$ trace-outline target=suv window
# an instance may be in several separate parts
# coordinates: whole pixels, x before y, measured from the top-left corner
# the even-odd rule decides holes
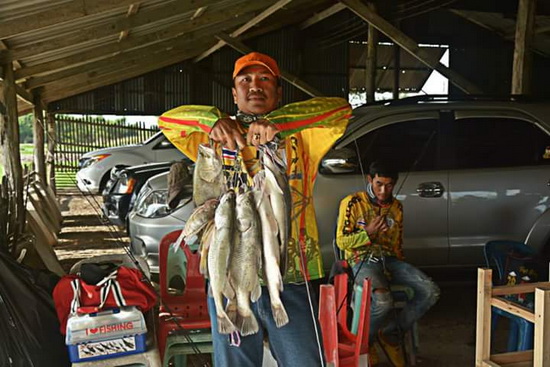
[[[546,148],[550,146],[550,137],[543,131],[536,126],[526,121],[511,118],[491,117],[474,117],[456,120],[453,129],[453,135],[455,143],[455,149],[456,169],[474,168],[507,167],[550,164],[550,157],[545,157]]]
[[[361,163],[366,171],[371,162],[378,160],[391,163],[399,172],[414,171],[424,171],[438,169],[438,120],[433,119],[418,120],[401,122],[382,127],[362,136],[357,139],[357,144],[359,148]],[[346,148],[356,153],[357,149],[354,143],[350,143]],[[415,160],[419,159],[418,163],[414,165]]]

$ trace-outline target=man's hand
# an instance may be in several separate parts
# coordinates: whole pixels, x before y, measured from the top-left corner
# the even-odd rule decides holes
[[[238,126],[238,122],[232,119],[228,118],[219,119],[213,127],[209,135],[210,139],[216,142],[221,144],[225,147],[232,150],[236,150],[238,145],[239,148],[244,148],[246,144],[245,140],[241,134]]]
[[[370,237],[371,236],[379,232],[383,232],[388,230],[388,227],[386,223],[386,219],[385,216],[376,216],[371,222],[366,225],[363,226],[363,228],[367,233]]]
[[[274,124],[266,120],[259,120],[252,123],[249,128],[246,141],[248,145],[252,145],[256,147],[256,148],[260,145],[272,141],[279,130]]]

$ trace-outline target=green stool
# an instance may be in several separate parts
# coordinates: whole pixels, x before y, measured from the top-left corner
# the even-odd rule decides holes
[[[163,361],[163,366],[186,367],[187,365],[187,357],[190,355],[196,355],[197,348],[206,359],[208,357],[205,355],[213,353],[212,338],[210,329],[201,329],[197,330],[189,330],[185,335],[180,332],[175,332],[168,336]]]

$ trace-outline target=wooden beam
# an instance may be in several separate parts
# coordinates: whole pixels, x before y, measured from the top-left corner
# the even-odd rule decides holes
[[[248,22],[231,33],[230,36],[231,38],[235,38],[239,36],[245,32],[249,29],[258,24],[262,21],[287,4],[293,0],[280,0],[265,10]],[[205,58],[225,45],[224,41],[220,41],[214,46],[209,49],[195,59],[195,62],[198,62]]]
[[[479,269],[478,271],[477,294],[477,309],[476,332],[476,341],[475,360],[476,366],[483,366],[484,362],[489,360],[490,356],[491,340],[491,297],[492,275],[492,269]]]
[[[364,4],[359,0],[339,0],[344,4],[352,11],[366,22],[372,25],[391,39],[418,60],[432,69],[436,70],[449,79],[449,81],[465,92],[471,94],[481,94],[481,90],[476,86],[456,72],[450,69],[438,61],[431,61],[428,53],[420,48],[416,42],[377,14],[372,11]]]
[[[52,25],[81,18],[90,15],[97,14],[115,9],[124,7],[136,1],[134,0],[119,0],[115,1],[109,0],[71,0],[71,1],[60,3],[45,10],[35,12],[32,4],[28,5],[28,16],[10,18],[0,23],[0,39],[2,39],[18,34],[46,27]]]
[[[124,70],[126,67],[134,65],[150,55],[160,52],[164,52],[182,43],[189,42],[189,40],[205,37],[212,36],[221,29],[229,29],[245,22],[253,17],[253,12],[236,17],[230,16],[229,20],[225,19],[219,23],[215,20],[222,19],[220,14],[216,14],[212,17],[208,16],[203,17],[205,22],[212,24],[211,29],[207,28],[203,31],[195,32],[188,32],[175,38],[160,43],[129,51],[97,61],[90,62],[82,65],[65,69],[41,76],[30,78],[25,84],[26,88],[33,89],[38,87],[60,82],[64,79],[77,75],[109,72],[115,70]]]
[[[20,69],[22,66],[22,65],[19,61],[15,60],[13,60],[14,70]],[[0,50],[9,50],[9,49],[5,43],[4,41],[0,40]],[[9,56],[9,52],[6,52],[6,56]],[[6,58],[6,61],[8,61],[8,58]]]
[[[368,29],[367,51],[366,66],[366,102],[369,103],[375,102],[377,64],[378,35],[378,32],[375,27],[369,24]]]
[[[533,350],[525,350],[527,351],[510,352],[491,355],[490,360],[499,366],[510,365],[511,363],[514,367],[518,367],[522,365],[533,367]],[[523,362],[529,362],[525,364],[520,364]]]
[[[229,24],[234,25],[242,23],[243,19],[235,18],[226,23],[206,29],[208,33],[200,32],[198,35],[193,32],[166,42],[155,47],[148,47],[120,55],[117,55],[105,60],[98,62],[100,68],[82,68],[79,74],[73,74],[62,79],[58,79],[47,87],[48,91],[79,87],[81,85],[86,85],[92,80],[96,80],[106,75],[110,75],[114,74],[118,76],[125,75],[126,70],[140,68],[145,72],[151,71],[151,65],[157,65],[159,61],[165,58],[180,58],[172,63],[190,58],[187,53],[191,52],[193,56],[199,55],[195,48],[191,49],[189,45],[196,47],[199,51],[204,50],[204,46],[213,44],[212,39],[215,33]],[[107,80],[105,85],[113,84]]]
[[[45,129],[44,112],[42,106],[41,98],[39,93],[35,93],[34,109],[33,114],[34,119],[33,122],[33,132],[34,154],[34,161],[35,169],[42,183],[46,183],[46,172],[44,148],[44,137]]]
[[[22,233],[24,228],[23,178],[19,146],[20,140],[17,107],[17,101],[15,83],[12,63],[7,63],[0,66],[0,75],[3,82],[0,87],[0,149],[2,150],[4,173],[7,177],[14,194],[15,210],[13,214],[16,225],[16,238]]]
[[[315,14],[311,17],[299,25],[299,29],[303,30],[341,11],[347,7],[341,3],[337,3],[322,11]]]
[[[305,82],[301,80],[296,76],[284,70],[280,70],[281,78],[285,80],[312,97],[319,96],[323,96],[323,94],[319,91]],[[234,49],[243,54],[251,53],[253,50],[236,39],[232,38],[226,34],[218,34],[216,37]]]
[[[128,18],[137,13],[140,5],[140,3],[135,3],[130,5],[128,11],[126,15]],[[128,29],[122,30],[119,35],[119,42],[128,37],[130,31],[129,28]]]
[[[535,289],[535,320],[534,343],[534,355],[533,366],[550,367],[550,290],[546,289]]]
[[[399,99],[400,74],[401,70],[400,68],[401,60],[401,49],[398,44],[394,44],[393,48],[394,54],[393,83],[393,99]]]
[[[191,20],[193,20],[200,17],[206,11],[207,7],[208,6],[204,6],[197,9],[191,18]]]
[[[533,33],[535,13],[535,0],[519,0],[518,13],[517,13],[515,42],[513,62],[512,81],[512,94],[526,94],[530,93],[531,77],[532,52],[530,51],[533,38]]]
[[[175,3],[169,2],[168,4],[136,14],[135,16],[129,17],[122,15],[106,23],[70,30],[61,29],[60,33],[57,37],[22,45],[22,46],[10,49],[11,59],[20,59],[46,52],[72,46],[76,44],[81,44],[103,38],[112,36],[124,30],[166,21],[165,19],[178,14],[184,14],[194,10],[198,6],[213,4],[220,0],[196,0],[194,1],[180,1]],[[266,0],[259,0],[260,3],[266,3]]]
[[[46,160],[47,168],[47,174],[48,184],[55,194],[56,192],[55,169],[55,158],[56,139],[57,139],[55,131],[55,114],[51,112],[46,113],[47,127],[47,144],[48,144]]]
[[[16,72],[16,78],[19,79],[30,76],[51,73],[57,70],[61,70],[89,63],[94,63],[110,57],[116,53],[122,53],[142,48],[151,45],[157,45],[157,47],[163,47],[170,48],[171,39],[184,36],[188,33],[196,36],[202,34],[212,34],[212,29],[229,29],[231,24],[243,24],[243,19],[250,19],[246,13],[237,12],[241,16],[235,16],[235,13],[229,12],[208,14],[193,21],[184,23],[138,37],[130,36],[121,42],[114,42],[102,45],[78,54],[73,55],[43,63],[25,67]],[[250,12],[254,11],[254,8],[259,5],[255,2],[251,2],[248,6],[240,7]],[[192,34],[190,30],[195,30]]]
[[[508,300],[497,298],[492,298],[491,305],[502,310],[527,320],[527,321],[534,322],[535,320],[532,310],[513,302]]]
[[[489,25],[485,23],[484,18],[485,15],[500,16],[501,20],[509,21],[508,17],[503,14],[495,13],[487,13],[483,12],[469,11],[453,9],[449,9],[448,11],[469,21],[473,23],[498,35],[504,39],[510,41],[515,41],[515,32],[505,32],[499,29],[496,29]],[[531,43],[531,49],[532,51],[545,57],[550,57],[550,51],[547,50],[541,47],[537,48],[535,43]],[[546,25],[547,26],[541,26],[533,30],[533,34],[538,34],[550,31],[550,26]]]
[[[183,45],[161,55],[151,55],[149,59],[144,59],[145,62],[125,69],[124,71],[117,70],[98,76],[90,76],[84,80],[71,80],[72,84],[65,84],[58,86],[45,87],[43,95],[43,99],[48,103],[92,90],[104,86],[112,84],[144,74],[176,63],[186,59],[192,58],[199,54],[204,48],[205,43],[207,43],[204,39],[200,39],[195,42]]]

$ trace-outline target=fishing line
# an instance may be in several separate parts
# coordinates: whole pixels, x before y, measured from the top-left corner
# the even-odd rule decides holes
[[[202,355],[201,351],[190,336],[189,331],[184,328],[183,327],[169,306],[164,303],[158,292],[153,285],[151,279],[146,276],[146,273],[137,259],[127,246],[121,242],[122,238],[120,237],[119,232],[109,221],[103,221],[98,208],[102,207],[101,206],[87,186],[87,195],[78,185],[74,177],[70,174],[69,178],[81,194],[87,201],[93,210],[93,212],[98,219],[100,223],[106,226],[109,234],[117,246],[121,247],[132,262],[136,268],[140,270],[143,276],[142,280],[148,283],[165,308],[172,317],[178,330],[179,331],[183,331],[182,335],[190,345],[194,353],[198,355]],[[48,138],[56,144],[60,144],[58,140],[53,137],[51,133],[46,130],[41,120],[39,118],[38,121]],[[209,367],[210,365],[205,356],[203,366]],[[67,157],[65,151],[62,156],[65,160]],[[92,197],[92,201],[88,198]]]
[[[399,194],[410,173],[424,156],[431,141],[436,134],[436,130],[433,130],[414,161],[411,166],[407,171],[405,176],[402,180],[400,185],[394,196],[396,199]],[[362,179],[365,186],[365,191],[368,191],[368,186],[366,182],[366,176],[361,157],[359,146],[357,142],[357,138],[355,138],[354,143],[361,173]],[[399,343],[403,346],[403,332],[397,320],[398,319],[397,310],[395,307],[395,301],[393,297],[390,297],[392,303],[392,307],[394,315],[394,319],[398,333]],[[366,253],[363,257],[356,272],[352,272],[352,282],[354,285],[358,274],[366,260],[371,261],[373,257],[372,253],[367,257]],[[388,271],[386,267],[385,255],[384,255],[380,244],[377,244],[383,271],[387,278]],[[337,313],[340,311],[352,290],[348,289],[348,295],[341,303],[338,308]],[[373,143],[376,137],[374,137],[366,149],[367,152]],[[379,216],[381,213],[381,207],[379,210]],[[387,292],[392,292],[389,288]]]

